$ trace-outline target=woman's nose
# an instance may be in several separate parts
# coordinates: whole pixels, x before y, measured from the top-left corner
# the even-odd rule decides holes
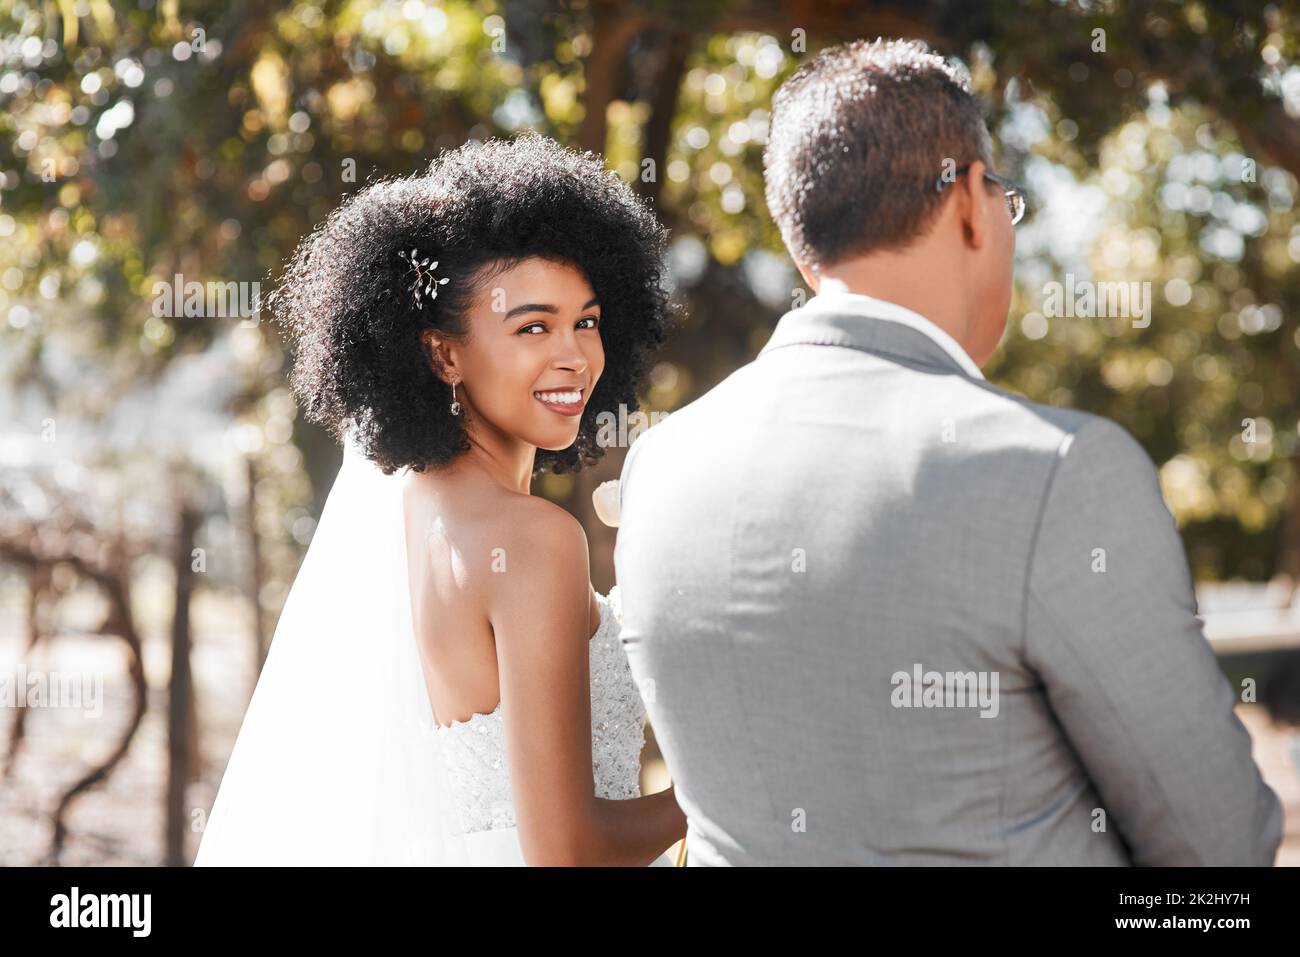
[[[589,364],[588,360],[576,336],[572,334],[558,337],[556,341],[556,350],[552,360],[555,367],[577,372],[585,372]]]
[[[585,357],[579,352],[570,352],[558,357],[554,361],[555,367],[563,370],[581,373],[585,372],[589,364]]]

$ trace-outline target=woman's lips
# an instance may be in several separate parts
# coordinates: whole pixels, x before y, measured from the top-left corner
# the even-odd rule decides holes
[[[548,409],[562,415],[569,416],[580,416],[585,406],[582,393],[583,390],[559,390],[554,392],[534,392],[533,397]]]

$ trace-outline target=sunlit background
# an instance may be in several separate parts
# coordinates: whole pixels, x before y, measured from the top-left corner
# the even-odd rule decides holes
[[[598,154],[653,205],[672,233],[670,277],[687,313],[653,370],[643,404],[670,414],[756,355],[779,317],[808,296],[764,207],[761,158],[772,91],[806,58],[831,43],[880,35],[919,37],[962,63],[987,107],[1000,172],[1028,186],[1031,214],[1018,228],[1017,289],[1003,346],[986,371],[995,382],[1045,403],[1078,407],[1120,421],[1150,452],[1183,535],[1212,641],[1235,688],[1265,776],[1288,806],[1289,836],[1279,863],[1300,863],[1299,719],[1300,441],[1300,217],[1300,14],[1290,2],[1225,14],[1218,3],[707,2],[204,2],[0,1],[0,676],[61,675],[99,705],[0,701],[0,863],[181,864],[190,862],[281,607],[342,454],[326,435],[302,421],[286,386],[287,354],[267,314],[183,307],[184,283],[218,283],[265,296],[299,238],[372,177],[417,171],[442,149],[530,127]],[[596,588],[611,586],[613,533],[593,516],[590,491],[619,472],[625,450],[614,448],[599,467],[575,477],[542,477],[535,490],[572,510],[588,527]],[[1149,283],[1150,322],[1054,315],[1047,289],[1071,282]],[[647,789],[667,783],[651,737],[645,758]]]

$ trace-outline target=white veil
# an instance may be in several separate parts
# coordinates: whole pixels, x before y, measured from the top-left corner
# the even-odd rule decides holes
[[[194,865],[428,865],[456,863],[455,843],[445,836],[450,807],[443,764],[413,633],[407,575],[400,472],[387,477],[350,442],[310,546],[288,596],[202,838]]]

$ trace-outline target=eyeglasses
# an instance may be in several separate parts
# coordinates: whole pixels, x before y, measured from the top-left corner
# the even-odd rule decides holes
[[[1013,226],[1022,220],[1027,209],[1026,189],[1013,181],[985,170],[984,178],[1003,188],[1007,206]],[[942,192],[945,186],[967,172],[972,164],[966,164],[956,170],[950,179],[941,174],[934,182],[935,193]]]

